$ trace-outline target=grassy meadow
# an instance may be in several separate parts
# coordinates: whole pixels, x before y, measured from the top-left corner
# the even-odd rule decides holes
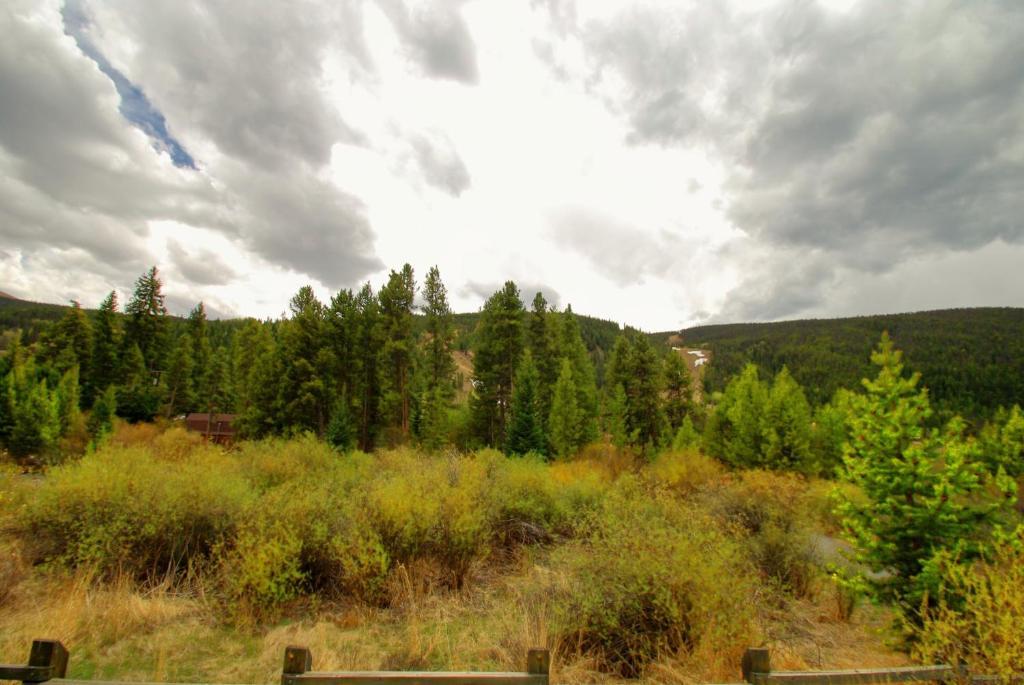
[[[549,463],[529,458],[509,458],[496,451],[428,454],[411,449],[342,454],[312,437],[245,442],[228,449],[205,444],[196,435],[166,424],[121,424],[102,447],[41,476],[2,472],[2,556],[0,571],[0,659],[21,662],[32,638],[58,638],[71,649],[70,676],[155,681],[270,682],[278,678],[283,647],[292,643],[311,647],[317,668],[520,670],[529,647],[551,648],[556,683],[604,682],[636,677],[659,682],[720,682],[738,679],[741,651],[751,645],[770,644],[777,667],[845,667],[904,663],[908,657],[885,647],[886,611],[858,605],[830,579],[819,540],[833,532],[828,482],[760,470],[730,472],[699,452],[667,452],[648,464],[610,446],[591,445],[574,459]]]

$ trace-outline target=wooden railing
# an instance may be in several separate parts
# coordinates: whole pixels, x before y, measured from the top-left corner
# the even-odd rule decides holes
[[[938,665],[903,667],[810,671],[772,671],[769,649],[765,648],[748,648],[743,657],[741,668],[744,680],[750,685],[876,685],[907,682],[966,683],[974,685],[1005,682],[1024,683],[1024,675],[1018,674],[1009,678],[971,673],[965,666]]]
[[[528,650],[525,672],[442,672],[374,671],[312,671],[312,653],[303,647],[286,647],[280,685],[549,685],[550,653],[544,649]],[[0,665],[0,680],[20,681],[27,684],[40,683],[52,681],[51,685],[100,685],[94,681],[65,679],[69,657],[68,652],[60,642],[53,640],[35,640],[32,645],[27,665]]]
[[[285,649],[280,685],[549,685],[550,653],[544,649],[528,650],[525,672],[312,671],[313,659],[309,648],[291,646]],[[765,648],[748,648],[743,656],[741,667],[744,683],[739,685],[877,685],[908,682],[967,683],[974,685],[993,685],[1007,683],[1024,685],[1024,673],[1005,678],[971,673],[966,667],[945,665],[812,671],[777,671],[772,669],[769,650]],[[58,640],[37,640],[32,643],[27,665],[0,665],[0,680],[11,680],[29,684],[49,682],[53,685],[101,685],[95,681],[65,679],[69,658],[68,652]]]

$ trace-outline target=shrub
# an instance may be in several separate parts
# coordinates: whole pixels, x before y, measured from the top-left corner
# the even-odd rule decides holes
[[[754,582],[745,571],[743,555],[737,544],[721,531],[720,527],[702,512],[661,491],[645,493],[635,478],[625,477],[615,486],[590,521],[588,535],[555,553],[554,566],[568,580],[556,590],[554,627],[557,638],[565,645],[598,658],[609,669],[627,678],[639,676],[647,663],[666,655],[708,650],[737,654],[751,639]]]
[[[724,472],[722,465],[715,459],[692,449],[668,451],[659,455],[650,468],[649,473],[653,479],[679,494],[689,494],[697,491],[713,481],[721,477]]]
[[[42,483],[25,499],[14,526],[26,545],[29,557],[39,561],[56,561],[74,566],[88,566],[109,575],[122,570],[141,577],[182,572],[192,560],[208,557],[215,545],[233,532],[253,494],[234,461],[215,448],[204,448],[177,462],[155,460],[142,448],[110,447],[85,456],[81,461],[52,469]]]
[[[796,475],[754,470],[737,473],[735,478],[708,492],[701,498],[709,510],[744,536],[743,545],[747,555],[760,571],[764,578],[797,596],[807,596],[820,565],[807,514],[804,481]]]
[[[956,563],[946,554],[940,565],[945,567],[944,583],[948,599],[931,608],[924,607],[922,624],[917,634],[916,655],[923,660],[955,664],[966,663],[975,674],[997,675],[1009,681],[1011,675],[1024,671],[1024,633],[1020,630],[1024,619],[1024,529],[1018,529],[1013,539],[996,545],[988,559],[970,564]]]

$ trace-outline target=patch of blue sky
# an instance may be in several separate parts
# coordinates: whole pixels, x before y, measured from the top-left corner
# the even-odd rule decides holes
[[[170,133],[164,115],[154,107],[140,87],[134,84],[112,65],[90,40],[86,31],[89,21],[80,0],[66,0],[62,8],[62,16],[65,33],[73,38],[81,51],[96,63],[101,72],[112,81],[121,99],[119,109],[122,116],[149,136],[155,149],[168,152],[175,166],[196,169],[195,160]]]

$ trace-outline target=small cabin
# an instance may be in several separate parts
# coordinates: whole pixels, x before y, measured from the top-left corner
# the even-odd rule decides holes
[[[229,444],[235,440],[235,430],[233,423],[238,415],[223,413],[191,413],[186,416],[185,422],[187,429],[203,434],[207,440],[219,444]]]

